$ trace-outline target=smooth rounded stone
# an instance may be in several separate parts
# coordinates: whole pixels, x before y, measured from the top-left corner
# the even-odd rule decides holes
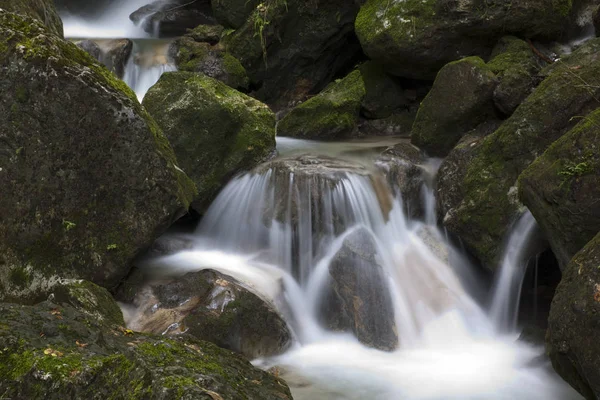
[[[212,270],[205,270],[198,272],[194,272],[166,282],[158,282],[137,288],[134,303],[137,307],[136,311],[130,316],[129,327],[137,331],[157,334],[178,335],[184,332],[194,337],[214,343],[221,347],[240,353],[249,359],[272,356],[283,353],[291,344],[292,335],[286,323],[272,304],[258,296],[231,277]]]
[[[244,400],[250,399],[291,400],[291,395],[285,381],[254,367],[243,357],[187,335],[172,337],[137,333],[95,318],[68,305],[45,302],[32,307],[9,304],[0,304],[2,319],[0,326],[0,391],[4,396],[15,399],[34,399],[42,397],[49,400],[72,398],[109,398],[118,399],[141,398],[152,400],[201,399],[221,399]]]
[[[512,36],[505,36],[497,43],[492,52],[491,59],[487,65],[497,76],[499,82],[494,90],[493,97],[494,103],[497,109],[505,115],[511,115],[515,110],[533,91],[540,81],[536,76],[540,70],[540,60],[525,41]]]
[[[355,70],[344,78],[330,84],[320,93],[294,108],[280,120],[277,126],[277,132],[279,136],[286,136],[309,139],[331,140],[351,137],[357,134],[361,105],[366,93],[363,79],[360,70]]]
[[[361,105],[361,114],[367,118],[372,119],[380,119],[389,117],[403,107],[408,105],[408,100],[405,96],[401,86],[396,80],[387,74],[382,66],[372,61],[368,61],[359,67],[365,88],[365,95],[362,100]]]
[[[325,296],[327,300],[322,307],[321,317],[326,327],[333,330],[351,332],[365,345],[383,350],[391,351],[398,347],[398,339],[396,330],[394,309],[387,282],[387,278],[380,262],[376,243],[370,232],[364,228],[359,228],[345,238],[341,248],[331,261],[329,268],[330,279]]]
[[[49,33],[35,20],[0,11],[0,163],[0,186],[4,189],[0,201],[0,299],[25,300],[38,297],[58,278],[86,279],[111,290],[129,272],[132,260],[169,226],[172,221],[184,213],[195,193],[195,186],[176,165],[175,155],[166,138],[126,85],[75,45]]]
[[[211,4],[209,0],[197,0],[191,2],[187,0],[158,0],[144,6],[134,12],[130,16],[130,20],[139,25],[148,33],[156,34],[160,37],[174,37],[184,35],[188,29],[192,29],[201,24],[215,24],[216,22],[212,14]]]
[[[253,87],[258,88],[254,96],[278,110],[286,108],[319,92],[336,77],[348,70],[348,66],[355,65],[362,53],[359,44],[354,35],[354,21],[359,8],[354,2],[346,0],[313,1],[295,0],[262,2],[255,7],[250,15],[239,29],[223,38],[223,42],[229,52],[242,63],[250,78]],[[245,3],[253,5],[253,0]]]
[[[212,46],[208,43],[195,41],[191,33],[174,41],[171,45],[169,51],[180,71],[197,72],[218,80],[235,89],[247,91],[250,83],[246,71],[239,61],[228,52],[223,46],[217,45]]]
[[[592,39],[580,47],[569,56],[547,67],[540,72],[545,78],[535,90],[495,132],[482,140],[462,175],[463,179],[455,183],[462,199],[444,216],[444,224],[450,233],[460,237],[467,249],[486,266],[491,269],[498,265],[503,242],[512,224],[525,209],[518,199],[517,179],[519,175],[556,140],[571,129],[579,120],[572,116],[584,116],[598,107],[598,99],[600,95],[600,60],[598,56],[600,45],[599,39]]]
[[[580,251],[574,257],[563,272],[562,280],[558,286],[551,307],[546,338],[546,348],[555,370],[574,388],[578,391],[588,400],[596,400],[600,394],[600,344],[597,339],[599,334],[600,294],[600,232]]]
[[[495,114],[493,99],[494,90],[498,82],[496,76],[480,57],[468,57],[445,65],[438,74],[431,90],[421,103],[412,128],[411,137],[411,142],[425,151],[431,156],[442,157],[447,155],[458,142],[462,136]]]
[[[412,218],[417,218],[422,216],[424,212],[423,204],[421,197],[422,188],[426,183],[425,174],[420,165],[425,163],[425,159],[422,153],[415,147],[408,143],[400,143],[386,150],[376,159],[375,164],[378,169],[383,173],[392,189],[401,196],[405,212]]]
[[[416,108],[411,107],[410,109],[397,112],[386,118],[371,120],[363,119],[359,121],[358,128],[359,136],[394,136],[409,137],[416,114]]]
[[[221,24],[234,29],[240,28],[246,21],[253,11],[261,2],[260,0],[213,0],[211,3],[215,17]]]
[[[0,0],[0,9],[26,16],[38,19],[40,21],[47,27],[48,31],[53,33],[62,38],[63,36],[63,26],[62,21],[58,13],[53,0]]]
[[[513,34],[523,37],[532,38],[555,39],[561,35],[567,22],[571,8],[571,0],[538,0],[514,2],[508,8],[504,2],[495,2],[482,6],[478,1],[450,0],[411,0],[392,2],[385,0],[368,0],[361,8],[355,23],[355,30],[365,54],[371,59],[385,66],[388,71],[399,76],[418,79],[433,79],[438,71],[447,63],[468,56],[476,55],[486,58],[494,42],[506,34]]]
[[[264,104],[231,88],[219,81],[203,75],[189,72],[174,72],[163,74],[157,83],[149,90],[144,99],[143,105],[156,120],[171,143],[180,165],[196,183],[199,193],[192,205],[197,211],[202,212],[210,203],[224,184],[236,173],[249,170],[268,158],[275,150],[275,117],[272,111]]]
[[[584,247],[600,230],[600,110],[596,110],[582,119],[577,125],[555,142],[522,173],[519,178],[520,198],[533,214],[548,239],[561,267],[565,267],[576,253]]]

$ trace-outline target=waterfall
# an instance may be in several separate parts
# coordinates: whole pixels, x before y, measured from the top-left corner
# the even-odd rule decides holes
[[[536,224],[529,212],[517,223],[508,241],[500,274],[494,287],[491,311],[486,313],[463,283],[468,264],[435,225],[432,192],[423,192],[430,209],[423,221],[407,218],[403,211],[402,201],[375,169],[366,167],[369,161],[352,158],[314,156],[324,148],[312,142],[290,142],[287,138],[284,142],[288,155],[235,178],[223,190],[208,210],[193,237],[194,248],[146,262],[142,267],[160,274],[179,274],[208,267],[231,275],[268,299],[279,308],[293,329],[297,342],[286,354],[254,362],[261,367],[279,367],[292,388],[295,399],[388,399],[427,400],[578,399],[577,395],[553,376],[543,364],[534,362],[542,350],[515,341],[516,302],[523,270],[523,255]],[[352,334],[331,331],[323,324],[321,312],[328,301],[327,289],[332,279],[331,267],[344,242],[359,229],[373,237],[379,264],[384,272],[384,280],[378,291],[388,291],[393,303],[393,322],[399,341],[398,349],[388,352],[366,347]],[[297,156],[303,146],[306,155]]]

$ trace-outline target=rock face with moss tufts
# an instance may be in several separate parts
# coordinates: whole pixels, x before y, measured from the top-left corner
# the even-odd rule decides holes
[[[572,129],[549,147],[544,154],[540,157],[522,173],[519,180],[520,186],[520,197],[535,217],[550,242],[553,251],[562,267],[566,266],[573,256],[600,231],[600,109],[585,117]]]
[[[367,56],[383,65],[390,71],[400,76],[423,79],[431,79],[441,67],[449,62],[468,56],[475,55],[486,57],[496,40],[508,33],[526,37],[551,39],[559,36],[568,19],[572,0],[528,0],[508,2],[500,1],[489,2],[454,0],[408,0],[391,2],[387,0],[367,0],[360,10],[355,23],[356,33]]]
[[[34,307],[0,304],[1,320],[0,325],[0,394],[15,399],[34,399],[97,398],[171,400],[186,398],[244,400],[248,399],[291,400],[291,395],[285,383],[274,376],[255,368],[242,357],[209,343],[189,337],[167,338],[136,333],[97,319],[70,306],[44,302]]]
[[[412,128],[411,137],[411,142],[433,156],[441,157],[447,155],[463,135],[494,115],[493,93],[498,82],[495,75],[480,57],[469,57],[458,61],[452,62],[443,67],[438,74],[431,90],[421,104]]]
[[[0,9],[22,15],[38,19],[46,26],[49,31],[63,38],[63,26],[62,21],[55,7],[53,0],[0,0]]]
[[[189,72],[165,73],[146,95],[143,104],[161,127],[172,144],[181,166],[196,183],[199,193],[192,206],[201,211],[208,206],[223,184],[237,172],[251,169],[270,155],[275,150],[275,116],[266,105],[231,88],[219,81],[203,75]]]
[[[546,337],[546,347],[554,368],[569,384],[577,390],[588,400],[596,400],[600,395],[600,343],[597,339],[600,332],[598,321],[600,310],[600,232],[583,249],[578,252],[565,269],[551,306]]]
[[[157,334],[178,335],[184,332],[199,339],[214,343],[221,347],[240,353],[249,359],[272,356],[283,353],[291,344],[292,336],[287,324],[270,302],[261,298],[233,278],[212,270],[204,270],[199,272],[193,272],[167,282],[160,282],[144,284],[134,281],[127,291],[136,293],[133,303],[138,306],[136,314],[128,323],[129,327],[137,331]]]
[[[514,111],[532,92],[539,82],[536,76],[540,69],[539,61],[528,44],[524,41],[515,37],[509,36],[502,38],[497,44],[492,52],[492,59],[488,62],[487,67],[497,75],[499,82],[494,91],[493,97],[495,106],[505,115],[511,115]]]
[[[295,108],[278,123],[278,135],[312,139],[338,139],[350,137],[356,134],[362,102],[365,96],[365,86],[360,70],[355,70],[344,78],[331,84],[320,93]]]
[[[572,128],[579,120],[573,116],[584,116],[600,106],[600,40],[595,39],[586,43],[571,55],[541,71],[546,78],[535,90],[495,132],[482,140],[464,171],[456,176],[461,178],[453,184],[463,196],[451,204],[447,203],[444,212],[444,223],[450,232],[459,236],[474,255],[489,268],[494,268],[500,255],[500,246],[511,224],[523,210],[517,196],[517,179],[520,173],[549,147],[557,139]]]
[[[191,33],[178,39],[173,42],[169,50],[173,57],[177,66],[180,71],[198,72],[223,82],[227,85],[235,89],[242,90],[248,90],[249,84],[249,80],[246,71],[239,61],[233,56],[221,45],[212,45],[203,41],[196,41],[193,36],[198,37],[198,32],[191,32]],[[212,39],[210,37],[201,39],[205,39]]]
[[[313,1],[299,0],[266,0],[257,4],[252,1],[243,3],[256,6],[242,26],[224,39],[228,51],[242,63],[250,78],[252,85],[259,88],[256,93],[256,97],[277,109],[284,108],[322,90],[333,78],[348,67],[361,53],[359,44],[353,33],[353,27],[358,7],[353,1],[343,0]],[[239,5],[244,1],[228,1]]]
[[[156,124],[138,102],[129,88],[77,46],[50,33],[35,20],[0,11],[0,187],[4,188],[0,201],[0,299],[24,299],[36,297],[60,277],[86,279],[111,289],[128,273],[132,260],[169,226],[171,222],[185,211],[195,194],[193,182],[177,167],[173,150]]]

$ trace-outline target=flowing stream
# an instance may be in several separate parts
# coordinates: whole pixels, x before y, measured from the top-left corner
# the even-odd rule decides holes
[[[538,400],[565,400],[582,398],[559,379],[542,356],[544,350],[518,340],[519,332],[515,325],[520,287],[529,240],[535,233],[535,221],[528,211],[515,225],[507,244],[499,274],[487,299],[489,310],[476,300],[477,280],[471,276],[468,262],[448,241],[435,224],[433,190],[425,185],[421,202],[428,207],[423,221],[406,217],[400,197],[378,179],[369,156],[359,157],[353,150],[370,146],[356,142],[332,146],[291,139],[279,139],[280,151],[286,155],[304,153],[334,156],[345,168],[338,169],[312,165],[311,158],[287,168],[269,164],[232,180],[213,203],[193,236],[194,248],[152,260],[144,266],[164,274],[181,274],[188,271],[212,268],[235,277],[278,306],[293,330],[296,342],[284,355],[254,361],[257,366],[278,369],[289,382],[295,399],[499,400],[504,399]],[[358,229],[366,229],[376,242],[379,263],[384,269],[385,282],[375,290],[388,291],[393,302],[393,322],[401,345],[394,351],[388,352],[366,347],[352,335],[327,331],[318,317],[329,298],[324,293],[330,279],[329,266],[346,238]],[[435,173],[435,166],[423,165],[424,173]]]

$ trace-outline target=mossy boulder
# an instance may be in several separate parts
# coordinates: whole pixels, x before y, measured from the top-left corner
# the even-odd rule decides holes
[[[541,68],[537,57],[528,44],[524,41],[518,38],[511,36],[501,38],[495,47],[492,53],[491,59],[488,63],[488,67],[497,75],[499,82],[494,91],[493,97],[495,106],[505,115],[511,115],[514,111],[532,92],[539,82],[537,75]]]
[[[212,78],[218,79],[233,88],[240,90],[248,90],[249,86],[249,80],[246,71],[240,62],[234,56],[227,52],[223,46],[210,44],[205,42],[195,40],[191,33],[174,41],[171,46],[169,51],[172,55],[179,70],[185,71],[202,73]]]
[[[47,27],[48,31],[53,33],[63,38],[63,26],[62,21],[55,7],[53,0],[0,0],[0,9],[22,15],[31,17],[39,20]]]
[[[411,135],[411,142],[433,156],[444,156],[448,154],[464,134],[473,129],[484,121],[494,116],[495,112],[493,101],[493,94],[498,82],[496,76],[480,57],[469,57],[448,64],[442,68],[438,74],[431,90],[422,102],[413,125]]]
[[[285,321],[270,301],[262,298],[231,277],[212,270],[196,271],[165,282],[151,282],[140,285],[141,281],[133,282],[133,291],[137,294],[133,301],[138,307],[128,326],[137,331],[169,335],[178,335],[184,332],[199,339],[214,343],[221,347],[240,353],[249,359],[253,359],[281,354],[291,345],[292,335]]]
[[[396,80],[385,72],[382,66],[374,62],[370,61],[363,64],[359,67],[364,83],[365,89],[365,93],[361,105],[361,114],[370,119],[381,119],[389,117],[403,106],[408,105],[408,100],[405,96],[401,86]]]
[[[360,10],[355,23],[356,33],[367,56],[383,65],[391,72],[400,76],[423,79],[432,79],[440,68],[447,63],[467,56],[475,55],[486,57],[496,41],[505,34],[513,34],[525,37],[551,39],[559,36],[567,22],[571,8],[571,0],[526,0],[515,2],[498,1],[422,0],[408,0],[393,2],[386,0],[367,0]]]
[[[253,11],[261,2],[260,0],[211,0],[212,7],[215,18],[222,24],[228,27],[236,29],[242,26],[246,21]]]
[[[578,252],[565,269],[560,283],[557,288],[551,307],[546,338],[546,347],[554,368],[569,384],[577,390],[588,400],[596,400],[600,395],[600,344],[597,339],[600,332],[600,325],[598,321],[600,313],[600,232],[583,249]]]
[[[572,129],[555,142],[522,173],[519,179],[520,198],[533,214],[550,242],[553,251],[562,267],[566,266],[573,256],[600,231],[600,109],[586,116]]]
[[[204,42],[209,43],[213,45],[218,43],[221,39],[225,32],[225,28],[220,25],[199,25],[196,27],[188,31],[185,36],[192,38],[195,42]]]
[[[242,26],[223,40],[229,52],[240,61],[248,73],[253,86],[257,88],[256,97],[277,109],[285,108],[320,91],[360,56],[360,47],[353,33],[354,20],[359,8],[353,1],[341,0],[317,1],[293,0],[267,0],[257,4],[252,1],[245,3],[255,5],[253,11]]]
[[[444,223],[450,232],[459,236],[475,256],[488,267],[493,268],[498,261],[501,245],[512,223],[524,209],[518,200],[517,179],[521,172],[548,148],[551,144],[574,126],[579,120],[576,116],[584,116],[599,106],[600,90],[600,40],[595,39],[588,42],[570,55],[542,70],[541,74],[546,77],[535,90],[497,130],[482,141],[468,165],[462,179],[454,184],[461,187],[463,198],[445,211]]]
[[[21,299],[38,296],[52,279],[57,277],[87,279],[107,288],[113,288],[129,271],[132,260],[168,227],[173,220],[186,211],[196,191],[193,183],[176,165],[175,155],[166,138],[126,85],[77,46],[50,33],[36,20],[0,11],[0,168],[0,186],[4,189],[0,201],[0,299]]]
[[[231,88],[219,81],[204,75],[190,72],[165,73],[146,95],[143,104],[160,126],[172,144],[181,166],[196,183],[199,193],[192,205],[200,211],[207,207],[225,182],[237,172],[251,169],[270,155],[275,150],[275,117],[272,111],[264,104]]]
[[[279,122],[277,129],[278,135],[312,139],[323,139],[330,140],[350,137],[356,134],[362,102],[365,96],[365,86],[360,70],[355,70],[343,79],[333,82],[320,93],[296,107]]]
[[[166,338],[144,334],[138,334],[96,319],[69,306],[45,302],[34,306],[0,304],[0,392],[6,397],[17,399],[36,399],[93,398],[174,400],[183,398],[244,400],[249,399],[283,400],[292,398],[285,383],[271,374],[258,370],[240,356],[209,343],[189,337]]]

